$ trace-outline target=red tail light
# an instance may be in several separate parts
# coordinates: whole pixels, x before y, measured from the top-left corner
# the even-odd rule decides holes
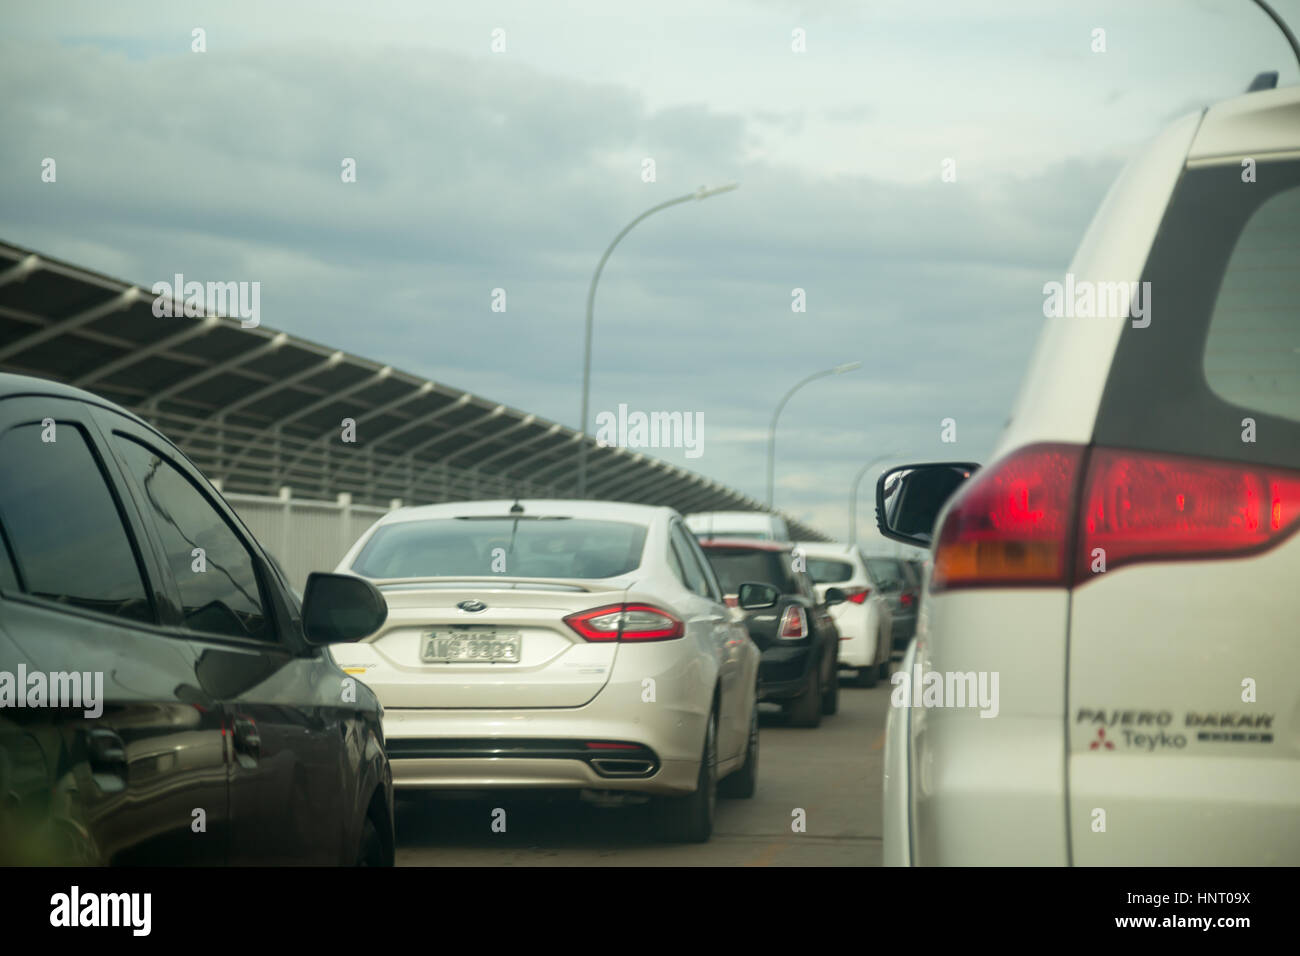
[[[1084,448],[1067,445],[1030,445],[981,470],[958,491],[941,527],[934,552],[931,591],[976,586],[1068,586],[1075,483],[1080,469]]]
[[[646,604],[629,603],[610,605],[566,616],[563,621],[585,639],[592,642],[619,641],[654,641],[675,639],[684,636],[684,626],[681,621],[662,609]]]
[[[870,588],[852,588],[843,590],[847,601],[859,605],[864,604],[870,592]]]
[[[1110,449],[1095,449],[1091,456],[1084,496],[1076,579],[1077,584],[1096,578],[1094,550],[1103,549],[1106,570],[1142,561],[1239,556],[1263,550],[1292,533],[1300,520],[1300,475],[1278,469],[1165,455],[1140,454]]]
[[[802,607],[795,605],[787,606],[783,615],[778,632],[780,639],[802,639],[808,635],[806,616]]]
[[[913,593],[909,592],[902,592],[900,595],[900,604],[904,607],[911,607],[913,604],[915,599]]]
[[[1264,550],[1289,536],[1300,524],[1300,474],[1279,469],[1169,455],[1100,448],[1088,450],[1085,473],[1084,447],[1064,445],[1032,445],[981,471],[958,492],[939,532],[933,559],[931,591],[976,586],[1034,586],[1067,587],[1088,582],[1106,571],[1138,562],[1242,556]]]
[[[738,607],[738,596],[732,595],[728,595],[724,597],[725,604],[730,607]]]

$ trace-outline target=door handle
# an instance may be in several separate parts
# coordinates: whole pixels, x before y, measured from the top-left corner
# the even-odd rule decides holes
[[[260,757],[261,747],[260,735],[255,722],[252,718],[244,717],[236,717],[233,722],[233,746],[236,753],[240,753],[255,759]]]
[[[95,728],[86,732],[87,760],[94,782],[103,793],[118,793],[126,788],[127,767],[126,748],[122,739],[115,731],[105,728]]]

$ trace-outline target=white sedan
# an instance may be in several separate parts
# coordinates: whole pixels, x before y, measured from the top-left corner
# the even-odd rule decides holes
[[[399,509],[379,520],[350,548],[337,570],[370,578],[384,594],[390,610],[385,627],[364,641],[334,651],[339,666],[362,679],[379,696],[396,789],[570,789],[653,798],[663,838],[701,843],[711,835],[717,792],[746,798],[755,792],[758,754],[758,653],[737,612],[727,607],[711,568],[678,514],[669,508],[600,502],[543,500],[451,503]],[[775,605],[774,588],[747,584],[740,600],[751,609]]]

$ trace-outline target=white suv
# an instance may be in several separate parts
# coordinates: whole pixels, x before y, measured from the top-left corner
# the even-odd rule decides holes
[[[1300,89],[1251,92],[1175,122],[1131,163],[1103,202],[1060,287],[1043,288],[1048,316],[1013,415],[990,462],[963,483],[964,464],[892,470],[878,487],[879,522],[892,538],[933,546],[933,564],[916,637],[897,675],[886,736],[885,859],[893,864],[1300,864],[1300,857],[1300,517]],[[944,506],[942,491],[959,482],[959,489]]]
[[[835,587],[843,592],[845,600],[829,608],[840,637],[838,669],[855,671],[854,684],[861,687],[871,687],[888,674],[892,652],[892,617],[889,603],[869,574],[862,552],[856,546],[839,543],[799,542],[795,548],[806,563],[806,570],[813,580],[818,600],[824,601],[828,588]]]

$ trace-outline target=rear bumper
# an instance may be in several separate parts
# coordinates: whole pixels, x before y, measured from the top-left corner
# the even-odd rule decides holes
[[[805,644],[785,647],[773,646],[763,652],[760,664],[760,677],[759,696],[761,700],[780,700],[798,697],[807,690],[811,677],[811,664],[816,658],[814,645]]]
[[[579,759],[515,757],[486,758],[476,757],[452,758],[391,758],[395,787],[399,790],[441,789],[453,790],[490,789],[582,789],[613,790],[654,794],[687,794],[693,792],[698,782],[699,760],[676,760],[662,761],[653,776],[644,779],[612,778],[600,775],[589,763]]]

